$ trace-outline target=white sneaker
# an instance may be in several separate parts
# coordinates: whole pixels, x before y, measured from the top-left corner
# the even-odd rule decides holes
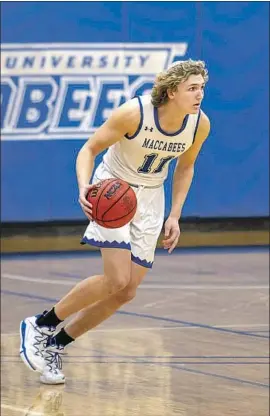
[[[53,334],[56,328],[44,326],[40,327],[36,325],[36,321],[39,316],[32,316],[22,321],[20,325],[20,337],[21,341],[20,348],[20,356],[23,361],[31,370],[40,372],[42,374],[44,366],[43,352],[46,346],[49,335],[50,336]]]
[[[61,372],[62,366],[62,356],[65,355],[64,350],[64,345],[57,345],[52,343],[53,340],[48,339],[48,345],[44,351],[44,362],[45,364],[43,372],[40,377],[40,381],[44,384],[54,384],[52,385],[61,384],[65,384],[65,375]]]

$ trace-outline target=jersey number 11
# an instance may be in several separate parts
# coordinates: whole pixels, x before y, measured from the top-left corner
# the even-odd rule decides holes
[[[168,156],[160,159],[160,161],[157,167],[152,171],[151,170],[154,163],[158,156],[158,154],[156,153],[151,153],[153,154],[145,155],[144,157],[144,161],[142,165],[138,168],[138,173],[159,173],[162,171],[166,164],[168,164],[173,158],[174,160],[174,156]]]

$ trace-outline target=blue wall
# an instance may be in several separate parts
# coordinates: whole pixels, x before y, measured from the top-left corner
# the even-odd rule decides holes
[[[269,115],[268,18],[269,3],[265,2],[68,2],[4,2],[2,6],[2,90],[1,94],[2,164],[1,187],[2,221],[76,220],[85,218],[77,202],[77,189],[75,171],[75,158],[84,141],[105,118],[108,110],[137,92],[142,93],[151,87],[156,69],[176,59],[205,59],[210,75],[203,108],[210,118],[212,125],[211,134],[199,157],[194,182],[184,209],[183,216],[229,217],[265,216],[269,214],[269,138],[268,119]],[[73,70],[75,57],[80,55],[79,49],[87,49],[93,59],[106,54],[106,47],[112,63],[99,60],[80,73],[81,63]],[[122,72],[116,59],[120,52],[130,47],[129,43],[145,43],[156,44],[169,43],[158,50],[152,45],[139,45]],[[71,60],[62,65],[55,57],[50,69],[44,61],[40,70],[35,66],[39,55],[41,60],[46,49],[59,57],[66,52]],[[155,63],[145,75],[135,62],[146,50]],[[104,43],[98,50],[86,44]],[[51,99],[51,112],[46,106],[47,99]],[[173,43],[182,51],[173,53]],[[171,202],[168,195],[166,207],[167,214]],[[171,170],[165,189],[170,188]],[[29,63],[23,63],[23,56],[28,56]],[[112,43],[123,43],[112,49]],[[67,88],[60,91],[59,84]],[[114,90],[114,99],[109,93]],[[101,95],[98,101],[97,90]],[[94,65],[100,65],[95,71]]]

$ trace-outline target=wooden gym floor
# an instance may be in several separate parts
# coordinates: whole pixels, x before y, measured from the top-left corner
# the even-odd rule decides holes
[[[2,259],[2,401],[1,406],[2,416],[174,416],[269,416],[269,309],[268,286],[269,254],[266,248],[218,248],[214,249],[177,249],[171,257],[158,250],[154,267],[139,290],[135,300],[121,309],[117,314],[97,328],[77,340],[69,349],[63,366],[68,380],[64,387],[40,386],[37,374],[28,370],[19,358],[19,323],[22,318],[38,313],[51,306],[71,288],[78,280],[101,271],[101,261],[98,254],[93,252],[77,254],[4,255]]]

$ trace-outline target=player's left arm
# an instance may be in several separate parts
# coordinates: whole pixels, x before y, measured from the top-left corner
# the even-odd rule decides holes
[[[194,174],[194,165],[202,146],[209,134],[210,130],[210,122],[206,114],[202,112],[201,115],[197,131],[193,145],[184,153],[179,158],[174,172],[172,196],[172,202],[171,211],[165,225],[165,238],[163,241],[163,246],[171,253],[176,246],[180,235],[179,221],[186,198],[191,185]]]

